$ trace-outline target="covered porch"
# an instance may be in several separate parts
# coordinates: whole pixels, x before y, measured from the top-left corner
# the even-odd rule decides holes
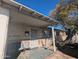
[[[0,51],[2,51],[2,53],[0,56],[3,55],[1,59],[3,59],[5,56],[5,59],[16,59],[17,55],[18,55],[18,51],[21,45],[21,41],[24,40],[22,41],[26,40],[27,41],[26,46],[27,47],[33,48],[36,47],[41,47],[46,45],[50,44],[51,40],[50,42],[51,38],[49,37],[51,36],[46,36],[46,33],[44,33],[48,31],[47,26],[53,24],[49,22],[47,17],[45,17],[42,15],[38,13],[33,13],[32,15],[28,14],[29,12],[27,8],[23,7],[23,8],[22,10],[20,6],[19,10],[18,7],[21,5],[11,2],[12,1],[8,1],[4,0],[1,4],[3,6],[0,6],[0,19],[1,17],[0,24],[1,25],[0,28],[1,26],[0,32],[1,30],[2,39],[1,37],[2,42],[1,40],[2,47],[1,45],[2,50],[1,49]],[[49,39],[50,39],[48,42],[47,40]],[[47,41],[48,43],[48,44],[45,42]],[[2,25],[4,26],[2,27],[1,27]]]
[[[48,31],[47,28],[47,27],[49,24],[50,23],[39,19],[36,19],[36,18],[26,15],[25,15],[13,10],[9,10],[12,11],[10,13],[10,17],[11,17],[9,21],[8,31],[8,35],[6,49],[7,52],[6,53],[8,59],[12,59],[12,58],[16,57],[18,51],[21,45],[21,42],[26,40],[26,43],[25,44],[27,48],[28,48],[42,47],[42,44],[45,45],[46,45],[46,38],[44,32],[44,31]]]

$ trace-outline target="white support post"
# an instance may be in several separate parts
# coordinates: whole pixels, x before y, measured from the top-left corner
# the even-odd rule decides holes
[[[9,10],[4,8],[0,7],[0,59],[4,59],[5,55],[4,57],[5,52],[5,48],[6,44],[7,36],[8,25],[9,19]]]
[[[52,35],[53,45],[54,53],[56,50],[55,39],[54,27],[52,27]]]

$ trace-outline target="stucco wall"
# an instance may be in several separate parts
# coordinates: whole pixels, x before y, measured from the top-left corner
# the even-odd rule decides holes
[[[41,34],[40,35],[42,34],[42,30],[38,28],[34,27],[29,27],[26,25],[20,23],[16,23],[10,22],[9,24],[8,33],[7,44],[6,49],[7,47],[6,52],[7,50],[6,56],[7,54],[7,59],[13,59],[11,58],[15,59],[15,58],[18,54],[18,50],[20,46],[20,41],[27,38],[27,36],[26,38],[24,32],[27,31],[31,31],[31,29],[36,29],[37,31],[37,35]],[[31,34],[32,34],[32,33],[31,32]]]
[[[0,59],[4,59],[5,55],[4,57],[5,51],[5,47],[7,35],[8,24],[9,20],[9,10],[0,6]]]

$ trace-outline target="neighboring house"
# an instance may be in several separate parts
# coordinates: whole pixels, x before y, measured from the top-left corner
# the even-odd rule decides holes
[[[44,31],[48,31],[47,27],[48,25],[52,25],[53,22],[54,24],[54,22],[53,20],[51,24],[49,21],[48,22],[49,18],[49,17],[44,16],[39,13],[35,12],[36,11],[31,10],[28,8],[12,0],[0,0],[0,59],[4,59],[4,56],[5,58],[6,59],[15,59],[16,56],[19,48],[20,47],[20,43],[22,40],[26,40],[26,39],[28,40],[32,40],[32,42],[31,41],[31,46],[35,46],[37,44],[33,42],[36,42],[34,41],[33,40],[41,39],[45,38],[44,37]],[[5,56],[4,55],[5,52]]]

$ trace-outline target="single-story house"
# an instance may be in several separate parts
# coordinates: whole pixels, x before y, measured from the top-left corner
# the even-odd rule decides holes
[[[39,13],[34,11],[29,8],[26,8],[28,7],[22,5],[18,3],[13,0],[0,0],[0,59],[5,59],[3,58],[8,59],[16,59],[13,57],[16,57],[17,51],[18,50],[20,41],[28,39],[26,40],[33,40],[33,41],[30,42],[33,44],[30,44],[31,46],[32,47],[37,45],[34,40],[35,40],[40,39],[40,40],[44,38],[45,37],[44,32],[47,31],[48,31],[47,26],[50,25],[54,24],[55,22],[53,19],[51,22],[47,20],[49,20],[49,17],[47,17]]]

